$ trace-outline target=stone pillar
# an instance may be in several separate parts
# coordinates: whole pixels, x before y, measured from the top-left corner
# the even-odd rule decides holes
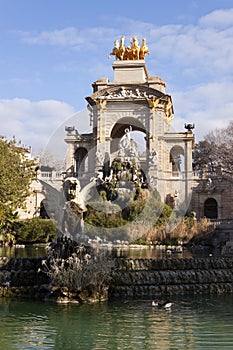
[[[148,179],[147,179],[151,188],[155,188],[157,184],[158,172],[158,150],[157,152],[158,141],[156,133],[156,108],[158,104],[160,99],[158,98],[157,98],[153,100],[151,99],[147,99],[149,107],[148,125],[146,127],[148,135],[147,146],[147,159],[148,175]]]
[[[66,140],[67,146],[66,164],[66,170],[69,171],[73,172],[75,171],[75,167],[74,152],[74,144],[73,140]]]
[[[184,141],[184,162],[185,182],[185,200],[186,206],[187,206],[190,200],[192,183],[193,178],[192,163],[192,141],[193,140],[187,139],[185,140]]]

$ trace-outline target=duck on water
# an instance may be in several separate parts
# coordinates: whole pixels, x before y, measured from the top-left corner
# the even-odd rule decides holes
[[[155,307],[166,309],[170,309],[172,307],[173,303],[169,301],[161,302],[160,302],[157,300],[153,301],[152,302],[152,306]]]

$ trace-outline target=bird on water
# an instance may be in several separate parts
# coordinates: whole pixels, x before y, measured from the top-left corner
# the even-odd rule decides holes
[[[167,309],[170,309],[173,304],[173,303],[169,301],[161,302],[160,302],[157,300],[153,301],[152,302],[152,306],[155,307]]]

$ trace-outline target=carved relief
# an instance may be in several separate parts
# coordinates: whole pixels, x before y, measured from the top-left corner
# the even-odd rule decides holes
[[[171,100],[169,100],[165,108],[165,122],[170,123],[174,117],[173,110],[173,104]]]
[[[106,105],[107,101],[102,99],[96,99],[95,102],[98,107],[99,111],[102,111]]]
[[[104,156],[102,152],[98,149],[96,152],[96,165],[98,166],[102,166],[104,162]]]
[[[98,96],[98,100],[111,99],[120,99],[143,98],[149,100],[148,103],[154,103],[158,104],[160,99],[161,98],[158,98],[153,95],[148,95],[147,92],[141,90],[137,88],[135,89],[128,89],[123,86],[118,89],[119,90],[112,91],[108,91],[104,94],[99,97]]]
[[[147,100],[149,107],[152,107],[150,108],[155,109],[158,104],[159,104],[160,98],[147,98]]]
[[[149,165],[157,165],[158,158],[157,156],[157,152],[154,148],[149,154]]]

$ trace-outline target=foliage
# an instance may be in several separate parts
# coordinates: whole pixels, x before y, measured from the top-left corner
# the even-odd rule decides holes
[[[40,152],[39,151],[38,157],[40,160],[41,168],[46,167],[50,170],[49,171],[53,170],[60,171],[64,171],[64,160],[57,159],[53,153],[52,153],[47,149]]]
[[[113,171],[113,172],[115,175],[118,171],[122,170],[123,166],[122,161],[120,158],[115,158],[112,163],[111,167]]]
[[[130,235],[128,229],[127,222],[123,222],[127,224],[121,226],[108,228],[110,227],[98,227],[95,225],[90,224],[86,223],[85,224],[84,232],[89,238],[94,239],[97,237],[101,238],[104,242],[104,240],[112,242],[117,240],[124,241],[129,241],[130,239]]]
[[[201,240],[213,233],[213,228],[211,222],[206,218],[201,219],[196,221],[193,217],[184,217],[179,219],[174,217],[169,223],[165,221],[163,224],[152,227],[141,237],[149,242],[164,244],[177,244],[181,241],[186,244],[196,241]]]
[[[193,153],[193,163],[194,169],[201,172],[206,171],[210,173],[216,173],[220,174],[232,172],[233,168],[233,155],[232,151],[233,145],[233,122],[231,121],[227,127],[228,128],[218,129],[207,134],[204,138],[204,140],[200,141],[196,146]]]
[[[208,166],[209,171],[213,171],[216,159],[216,156],[213,151],[213,145],[209,142],[205,140],[204,141],[200,141],[195,147],[194,151],[193,152],[193,162],[194,170],[199,171],[205,170]]]
[[[16,210],[24,205],[25,200],[29,193],[30,184],[35,174],[34,169],[35,165],[34,162],[27,158],[25,148],[21,147],[15,140],[9,141],[2,137],[0,139],[0,228],[2,233],[7,233],[9,228],[8,221],[14,218]]]
[[[54,286],[62,288],[67,288],[68,293],[76,293],[76,297],[79,301],[96,300],[100,300],[106,297],[106,292],[108,289],[111,279],[111,270],[113,266],[113,261],[106,252],[98,252],[91,248],[83,245],[73,246],[73,253],[65,258],[58,258],[54,257],[54,248],[52,245],[48,261],[44,261],[45,271],[51,279],[53,287]],[[65,246],[60,248],[64,250]],[[71,241],[70,244],[74,244]]]
[[[128,221],[132,221],[137,220],[137,219],[139,215],[143,210],[145,206],[146,202],[143,200],[137,200],[133,201],[130,201],[128,205],[124,208],[123,207],[122,214],[124,219]]]
[[[56,233],[56,227],[53,221],[49,219],[46,219],[34,218],[32,219],[28,219],[19,221],[15,221],[12,227],[12,232],[15,236],[16,241],[19,243],[46,243],[50,241],[51,241],[51,239],[55,237]]]
[[[121,208],[117,205],[110,202],[89,202],[87,206],[87,211],[85,214],[85,219],[84,217],[85,222],[91,225],[99,227],[107,227],[105,228],[117,227],[125,225],[127,223],[122,217],[121,212]]]
[[[87,211],[84,216],[85,226],[85,233],[89,235],[93,233],[93,237],[98,236],[103,239],[111,240],[113,241],[117,239],[130,240],[138,238],[138,228],[143,225],[142,230],[145,231],[145,227],[148,226],[148,230],[152,227],[157,225],[158,226],[164,225],[168,219],[170,219],[173,211],[169,206],[165,205],[161,202],[160,196],[157,190],[151,192],[147,189],[143,189],[137,189],[137,193],[131,192],[134,194],[123,207],[115,204],[110,201],[95,201],[87,203]],[[137,226],[130,227],[131,223],[135,223]]]
[[[113,182],[105,182],[97,186],[97,190],[99,193],[101,198],[105,201],[112,201],[116,199],[117,195],[115,188],[115,186]]]
[[[142,221],[153,226],[156,225],[160,225],[167,221],[170,217],[173,211],[172,210],[169,206],[163,203],[162,202],[160,198],[159,194],[157,190],[154,190],[151,194],[150,198],[146,201],[145,206],[142,212],[138,217],[137,221]]]
[[[139,237],[135,239],[130,242],[130,244],[143,245],[148,245],[149,243],[146,239],[142,237]]]

